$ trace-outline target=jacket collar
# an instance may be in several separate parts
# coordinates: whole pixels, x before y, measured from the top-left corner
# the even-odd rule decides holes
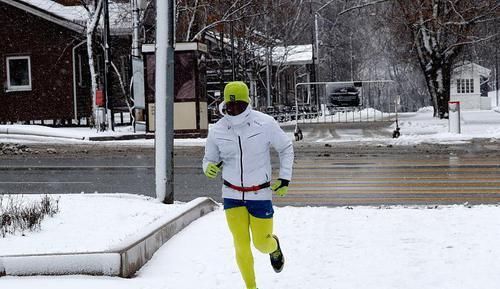
[[[220,111],[224,118],[227,122],[230,127],[236,127],[240,126],[249,120],[252,110],[252,108],[250,104],[249,104],[245,110],[240,114],[236,116],[231,116],[225,113],[223,113],[221,105],[220,108],[219,106]]]

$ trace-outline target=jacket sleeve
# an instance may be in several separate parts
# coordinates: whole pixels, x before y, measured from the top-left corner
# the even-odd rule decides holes
[[[269,131],[270,135],[271,144],[278,153],[279,154],[280,164],[279,178],[287,180],[291,180],[292,176],[292,169],[294,160],[294,156],[293,145],[291,140],[281,128],[276,121],[273,120]]]
[[[215,144],[215,139],[213,130],[209,130],[209,131],[205,147],[205,154],[203,160],[202,169],[203,167],[203,172],[205,172],[209,163],[218,163],[220,160],[220,154],[219,149],[216,143]]]

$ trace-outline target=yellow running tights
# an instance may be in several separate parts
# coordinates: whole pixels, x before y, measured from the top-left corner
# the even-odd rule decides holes
[[[273,219],[271,218],[266,219],[253,217],[248,211],[246,207],[242,206],[225,210],[227,222],[230,230],[233,236],[236,256],[236,260],[243,278],[246,285],[247,289],[256,289],[256,284],[254,268],[254,261],[250,245],[250,230],[252,237],[253,243],[256,249],[263,253],[268,254],[274,252],[277,248],[277,241],[272,237],[273,227]]]

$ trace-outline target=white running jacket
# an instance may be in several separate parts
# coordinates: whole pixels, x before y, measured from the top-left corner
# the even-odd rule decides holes
[[[247,108],[241,115],[233,116],[226,115],[211,127],[208,134],[203,162],[203,172],[207,167],[209,162],[216,163],[223,161],[222,170],[222,178],[232,184],[241,187],[249,187],[258,185],[268,182],[272,182],[272,173],[270,155],[271,145],[279,154],[280,163],[279,178],[291,181],[294,156],[292,141],[284,132],[271,116],[253,110],[249,104]],[[245,200],[272,200],[272,192],[270,188],[266,188],[253,192],[241,192],[223,185],[222,192],[222,198]]]

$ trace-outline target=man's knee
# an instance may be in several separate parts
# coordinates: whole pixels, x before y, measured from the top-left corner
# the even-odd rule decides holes
[[[262,253],[268,254],[272,252],[276,249],[276,245],[275,240],[270,234],[264,236],[254,237],[253,241],[254,245],[255,248]]]

